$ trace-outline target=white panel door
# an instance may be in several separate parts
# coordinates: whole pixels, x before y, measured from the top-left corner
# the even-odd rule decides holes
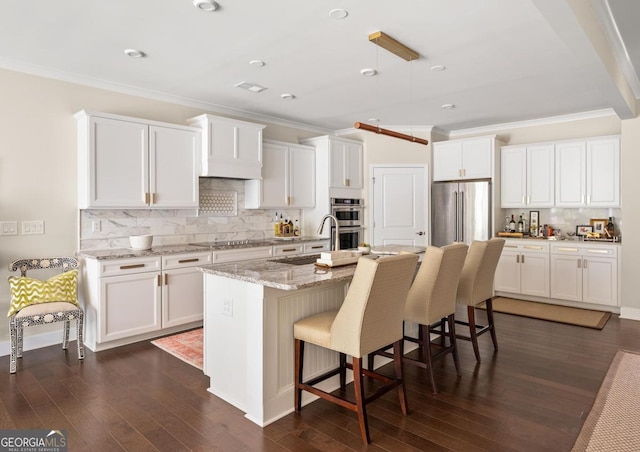
[[[197,270],[197,267],[187,267],[163,271],[162,302],[162,327],[166,328],[192,322],[203,320],[203,273]]]
[[[451,142],[437,142],[433,144],[433,181],[457,180],[462,178],[462,142],[457,141]]]
[[[549,255],[546,253],[524,253],[520,255],[520,293],[530,295],[545,297],[549,297]]]
[[[505,248],[500,257],[496,270],[494,280],[494,287],[496,291],[501,291],[513,293],[520,293],[520,254],[516,251],[509,250]]]
[[[101,118],[91,118],[90,142],[90,170],[92,174],[89,179],[90,207],[111,207],[115,208],[146,207],[145,194],[148,190],[148,126],[141,123]]]
[[[555,165],[554,158],[555,156],[553,143],[543,145],[535,145],[527,147],[527,174],[526,178],[527,192],[526,204],[530,207],[553,207],[555,202],[555,176],[554,171]]]
[[[425,175],[426,167],[373,167],[373,199],[371,207],[373,214],[373,226],[370,241],[372,245],[398,244],[422,246],[427,245],[426,212],[427,188]]]
[[[551,255],[550,262],[550,278],[551,282],[550,293],[551,297],[554,298],[575,301],[582,301],[582,290],[583,286],[582,281],[582,258],[577,255]]]
[[[505,208],[524,207],[526,203],[527,172],[526,157],[526,147],[522,146],[516,147],[505,147],[501,149],[501,207]]]
[[[151,199],[151,207],[166,208],[172,208],[199,207],[199,158],[201,149],[199,132],[163,127],[149,126],[149,172]]]
[[[617,258],[596,257],[590,256],[583,259],[583,302],[617,306],[617,297]]]
[[[587,173],[586,177],[587,181],[587,205],[591,206],[612,207],[616,207],[620,205],[620,139],[617,137],[607,137],[607,138],[587,140],[587,152],[586,156],[587,160]]]
[[[555,196],[555,205],[558,207],[579,207],[585,205],[586,183],[586,148],[585,141],[559,143],[556,145],[555,156],[556,163],[555,174],[556,179]]]
[[[286,206],[288,194],[287,179],[287,174],[289,170],[289,164],[288,160],[289,150],[287,146],[270,143],[265,143],[263,150],[262,180],[258,183],[262,185],[261,192],[260,206]]]
[[[492,148],[491,138],[464,140],[462,146],[462,161],[463,179],[473,179],[490,178],[492,175],[492,160],[491,156]]]
[[[315,149],[306,147],[305,148],[289,147],[289,193],[290,199],[289,206],[294,207],[314,207],[316,202],[315,186],[316,188],[315,177],[316,174],[315,169]]]

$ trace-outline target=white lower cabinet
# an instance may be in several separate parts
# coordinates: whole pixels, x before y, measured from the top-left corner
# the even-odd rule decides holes
[[[494,282],[496,291],[544,297],[549,297],[549,243],[532,244],[520,243],[506,243],[497,266]]]
[[[211,252],[199,252],[172,255],[164,258],[160,256],[108,260],[88,259],[84,261],[84,298],[86,317],[85,345],[93,351],[101,350],[170,332],[172,327],[193,326],[202,322],[203,314],[202,296],[203,292],[202,274],[196,270],[196,266],[208,264],[211,260]]]
[[[584,246],[577,246],[554,244],[551,248],[551,298],[613,306],[618,306],[618,272],[617,247],[604,245]]]

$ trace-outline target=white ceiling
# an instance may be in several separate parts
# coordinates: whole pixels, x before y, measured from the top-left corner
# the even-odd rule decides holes
[[[619,57],[630,87],[637,88],[640,57],[639,26],[640,2],[627,0],[347,0],[218,0],[219,10],[208,14],[195,8],[190,0],[3,0],[0,4],[0,67],[170,100],[232,115],[277,118],[278,122],[310,125],[312,130],[340,130],[352,127],[355,121],[368,122],[369,118],[380,118],[381,125],[395,129],[433,126],[446,131],[613,108],[622,117],[629,117],[632,113],[570,5],[577,2],[591,5]],[[369,33],[382,30],[422,55],[411,64],[367,41]],[[233,87],[242,80],[269,88],[258,94]],[[125,48],[138,48],[149,56],[135,60],[123,54]],[[343,7],[350,14],[343,20],[331,19],[328,12]],[[360,69],[377,68],[377,77],[362,77]],[[248,64],[254,58],[266,62],[263,68]],[[281,99],[283,93],[293,93],[297,98],[288,101]],[[443,72],[430,71],[435,64],[447,67]],[[442,104],[453,103],[457,108],[443,111]]]

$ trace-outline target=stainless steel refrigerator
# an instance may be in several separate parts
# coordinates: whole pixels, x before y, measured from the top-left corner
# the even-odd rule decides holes
[[[455,241],[469,244],[474,240],[488,240],[491,229],[491,183],[488,179],[479,181],[459,182],[433,182],[431,193],[431,244],[435,246],[442,246],[450,244]]]

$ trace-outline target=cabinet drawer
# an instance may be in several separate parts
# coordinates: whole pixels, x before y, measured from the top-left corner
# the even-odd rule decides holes
[[[272,247],[255,247],[251,248],[247,248],[227,250],[223,250],[213,251],[213,263],[219,263],[230,262],[254,259],[266,258],[272,256]]]
[[[276,256],[294,255],[298,254],[302,254],[304,251],[304,246],[300,243],[301,244],[279,245],[273,247],[273,255]]]
[[[161,256],[151,256],[142,258],[120,259],[99,261],[100,268],[99,272],[101,277],[140,273],[154,271],[160,271],[161,267]]]
[[[330,241],[325,241],[323,242],[311,242],[303,244],[303,252],[306,254],[317,253],[331,250],[330,249]]]
[[[555,254],[587,256],[616,257],[617,255],[617,247],[613,246],[599,245],[591,246],[587,246],[580,244],[575,245],[563,244],[554,244],[551,248],[551,254]]]
[[[549,253],[549,243],[542,241],[538,243],[534,242],[527,242],[523,243],[512,240],[507,240],[504,246],[504,251],[524,252],[529,253]]]
[[[162,256],[162,268],[163,270],[204,265],[212,263],[212,252],[201,252],[197,253],[178,254]]]

